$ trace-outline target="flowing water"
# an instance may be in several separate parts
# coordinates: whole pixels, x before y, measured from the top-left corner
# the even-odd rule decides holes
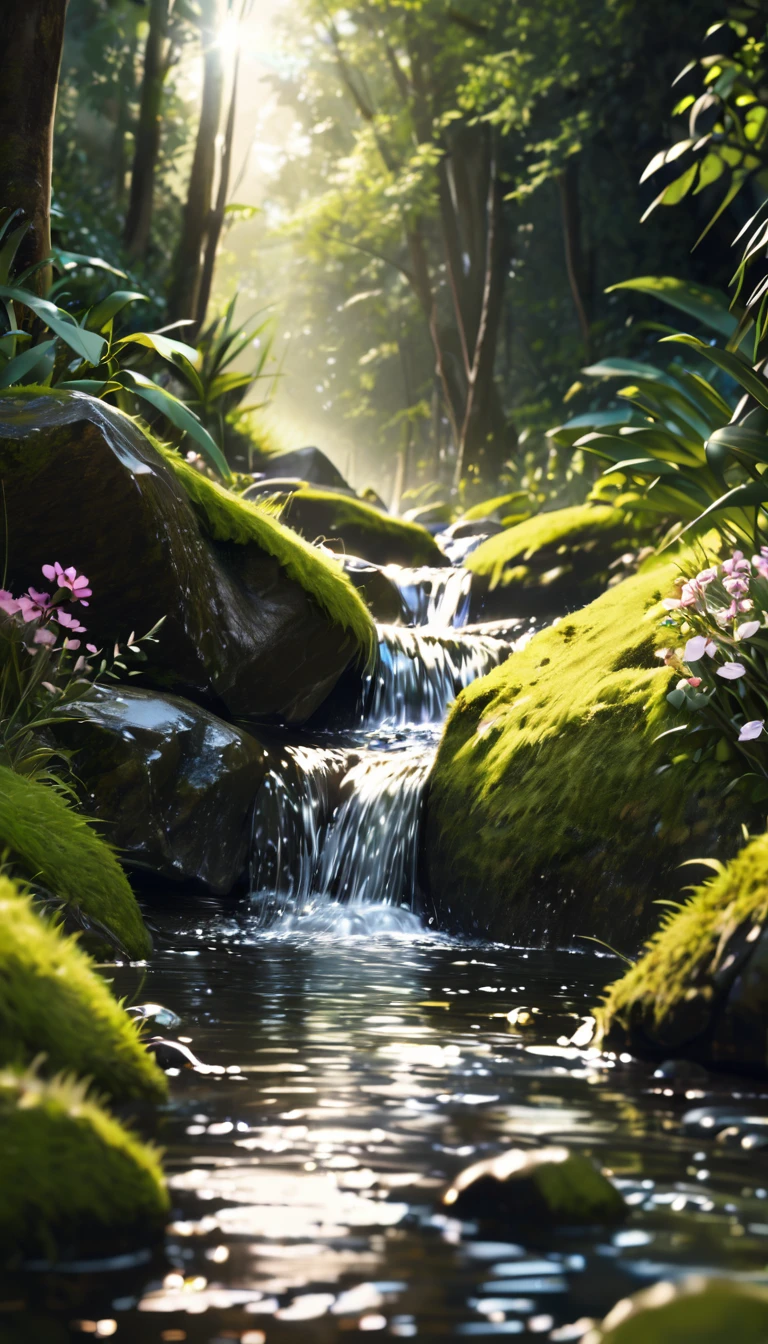
[[[156,950],[150,965],[107,967],[118,994],[171,1010],[156,1025],[193,1054],[168,1069],[172,1097],[157,1119],[154,1136],[164,1147],[173,1208],[163,1246],[60,1264],[26,1263],[0,1281],[0,1342],[54,1344],[113,1337],[128,1344],[321,1344],[366,1338],[578,1341],[617,1299],[642,1286],[696,1270],[768,1280],[768,1087],[715,1076],[655,1077],[652,1068],[589,1047],[590,1010],[622,965],[595,950],[548,951],[464,942],[441,934],[418,891],[418,833],[424,786],[448,699],[465,683],[510,653],[503,640],[429,632],[383,630],[378,666],[346,729],[276,747],[255,816],[251,895],[234,904],[174,889],[151,911]],[[458,1222],[441,1204],[442,1189],[466,1164],[510,1146],[553,1141],[590,1153],[612,1173],[626,1199],[629,1217],[619,1229],[552,1230]]]

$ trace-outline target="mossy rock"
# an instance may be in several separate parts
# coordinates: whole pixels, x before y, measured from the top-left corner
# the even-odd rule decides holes
[[[617,558],[632,547],[632,528],[623,512],[604,505],[579,505],[537,514],[487,539],[468,556],[465,563],[473,575],[471,619],[476,620],[539,612],[556,613],[574,605],[581,605],[600,594],[612,576],[610,567]]]
[[[735,853],[741,842],[741,821],[751,819],[732,795],[721,797],[732,776],[718,763],[698,765],[660,734],[678,721],[665,698],[678,674],[653,657],[661,638],[662,598],[673,593],[681,562],[675,559],[614,587],[583,610],[536,635],[524,650],[461,693],[454,705],[439,748],[427,798],[425,861],[429,889],[443,919],[506,940],[563,941],[590,934],[629,952],[657,926],[657,897],[680,892],[679,862],[704,855]],[[670,749],[677,763],[670,768]]]
[[[530,513],[530,497],[527,491],[517,491],[493,497],[475,504],[465,510],[459,521],[465,521],[469,522],[490,519],[502,521],[506,518]]]
[[[754,838],[711,880],[696,889],[684,906],[666,917],[660,930],[652,937],[642,958],[608,990],[605,1001],[597,1015],[604,1043],[648,1057],[683,1056],[705,1064],[768,1073],[768,834]]]
[[[641,1291],[617,1304],[598,1328],[585,1335],[581,1344],[764,1344],[768,1337],[768,1290],[765,1286],[731,1280],[694,1276],[677,1283],[663,1282]]]
[[[406,510],[403,516],[405,521],[414,522],[432,531],[439,530],[451,523],[453,516],[453,508],[446,502],[437,501]]]
[[[59,558],[88,575],[94,592],[87,614],[88,639],[108,649],[166,617],[160,639],[142,673],[144,683],[188,696],[227,716],[302,722],[321,704],[348,665],[369,658],[374,645],[374,626],[364,603],[335,560],[312,547],[264,511],[206,478],[176,453],[163,448],[134,421],[104,403],[78,393],[7,394],[0,398],[0,471],[9,523],[7,586],[16,592],[40,583],[41,564]]]
[[[0,852],[6,851],[14,873],[42,886],[72,909],[84,928],[92,932],[96,940],[116,941],[126,956],[139,960],[151,955],[152,943],[131,887],[111,848],[70,804],[64,795],[52,787],[17,774],[0,765]]]
[[[43,920],[34,910],[29,897],[20,894],[14,883],[0,876],[0,1065],[25,1066],[42,1054],[46,1073],[67,1070],[94,1080],[99,1089],[119,1101],[135,1099],[164,1100],[167,1091],[165,1077],[143,1047],[136,1024],[123,1010],[74,938],[64,937],[59,929]]]
[[[0,1074],[0,1252],[7,1257],[23,1252],[54,1258],[57,1252],[87,1245],[104,1253],[107,1247],[126,1246],[160,1233],[169,1206],[158,1155],[151,1147],[141,1142],[86,1093],[85,1085],[64,1077],[46,1081],[31,1073],[21,1075],[9,1070]]]
[[[459,1217],[540,1226],[544,1224],[569,1226],[619,1222],[626,1217],[628,1209],[620,1193],[589,1157],[560,1146],[537,1149],[512,1149],[494,1158],[479,1162],[466,1169],[456,1178],[443,1197],[443,1204]]]
[[[318,489],[302,488],[291,495],[284,508],[282,519],[311,541],[319,538],[342,541],[347,552],[379,565],[394,563],[408,566],[425,565],[447,565],[447,560],[428,531],[418,524],[394,517],[359,499]]]

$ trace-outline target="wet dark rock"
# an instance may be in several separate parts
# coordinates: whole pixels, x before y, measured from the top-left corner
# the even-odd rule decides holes
[[[706,1088],[710,1082],[710,1076],[706,1069],[692,1061],[683,1059],[671,1059],[663,1061],[654,1071],[653,1078],[676,1091],[685,1092],[685,1090]]]
[[[348,554],[342,560],[345,572],[362,596],[372,614],[377,621],[389,624],[399,623],[404,616],[404,604],[398,587],[382,569],[368,561]]]
[[[126,1008],[126,1012],[131,1016],[140,1021],[146,1022],[150,1021],[161,1027],[174,1028],[180,1026],[182,1019],[171,1010],[159,1004],[152,1003],[133,1005]]]
[[[171,879],[197,879],[216,894],[227,894],[244,873],[248,860],[253,802],[267,769],[267,752],[254,738],[188,701],[137,689],[98,687],[91,698],[74,707],[78,722],[63,723],[56,733],[74,754],[74,771],[83,786],[87,809],[128,865]]]
[[[301,489],[309,488],[309,482],[297,477],[276,477],[266,476],[256,480],[244,490],[242,497],[246,500],[256,501],[276,495],[289,495]],[[324,487],[325,491],[332,494],[355,498],[357,497],[354,491],[345,487]]]
[[[663,1282],[619,1302],[609,1313],[601,1325],[584,1336],[581,1344],[736,1344],[764,1344],[768,1336],[768,1290],[764,1286],[727,1279],[708,1279],[701,1276],[693,1276],[675,1283]]]
[[[353,635],[333,621],[278,561],[254,543],[218,542],[161,454],[129,419],[90,397],[63,393],[43,396],[4,396],[0,410],[0,463],[10,535],[7,586],[18,591],[41,583],[40,566],[56,558],[75,565],[90,578],[94,594],[87,617],[88,639],[109,649],[133,630],[140,634],[165,615],[166,619],[145,680],[202,701],[231,715],[302,721],[323,701],[344,669],[360,652]]]
[[[504,525],[495,519],[489,517],[480,519],[460,519],[448,526],[441,535],[452,540],[457,540],[472,537],[482,537],[493,536],[505,530]]]
[[[450,505],[444,502],[436,502],[406,510],[402,516],[407,521],[416,523],[434,533],[440,532],[451,522],[452,510]]]
[[[459,1175],[444,1195],[443,1204],[462,1218],[533,1224],[575,1225],[619,1222],[626,1216],[627,1208],[620,1193],[589,1158],[566,1148],[553,1146],[539,1149],[513,1149],[495,1158],[473,1164]]]
[[[263,463],[265,477],[298,477],[311,484],[346,489],[350,488],[343,476],[324,452],[314,445],[281,453],[271,454]]]
[[[146,1051],[152,1055],[161,1069],[176,1068],[198,1069],[201,1063],[186,1044],[179,1042],[165,1039],[161,1037],[153,1037],[146,1044]]]

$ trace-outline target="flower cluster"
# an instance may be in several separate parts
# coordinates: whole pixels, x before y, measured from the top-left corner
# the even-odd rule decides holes
[[[51,583],[56,583],[55,592],[40,591],[30,585],[26,593],[16,599],[8,590],[0,589],[0,609],[7,617],[18,617],[23,625],[36,627],[31,636],[33,645],[53,647],[57,640],[57,632],[51,625],[58,624],[62,629],[63,649],[78,650],[82,642],[74,636],[86,633],[86,628],[65,604],[87,606],[92,593],[88,579],[83,575],[79,575],[75,567],[64,568],[57,562],[41,566],[43,575]],[[86,648],[92,655],[99,652],[95,645],[87,643]]]
[[[663,624],[674,629],[680,637],[680,646],[659,648],[655,655],[684,674],[668,698],[675,707],[706,711],[711,722],[724,734],[742,744],[752,743],[763,735],[768,717],[768,546],[749,559],[738,549],[722,563],[704,568],[696,575],[681,581],[680,597],[667,598],[662,602],[667,614]]]

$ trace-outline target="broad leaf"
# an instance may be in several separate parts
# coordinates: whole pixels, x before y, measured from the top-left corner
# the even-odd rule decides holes
[[[605,293],[626,290],[643,293],[695,318],[714,331],[727,338],[732,335],[738,324],[737,318],[729,310],[727,299],[714,288],[683,281],[671,276],[647,276],[633,279],[610,286]]]
[[[0,286],[0,298],[19,303],[28,308],[74,351],[82,360],[94,366],[99,364],[106,348],[106,343],[100,336],[80,328],[70,315],[50,302],[15,286]]]
[[[11,359],[0,372],[0,388],[6,388],[21,382],[37,371],[42,365],[52,366],[52,355],[56,342],[56,338],[34,346]]]
[[[196,442],[211,465],[227,481],[232,480],[232,472],[223,454],[211,436],[191,410],[184,403],[148,378],[134,370],[123,370],[119,376],[121,382],[170,420],[172,424]]]

